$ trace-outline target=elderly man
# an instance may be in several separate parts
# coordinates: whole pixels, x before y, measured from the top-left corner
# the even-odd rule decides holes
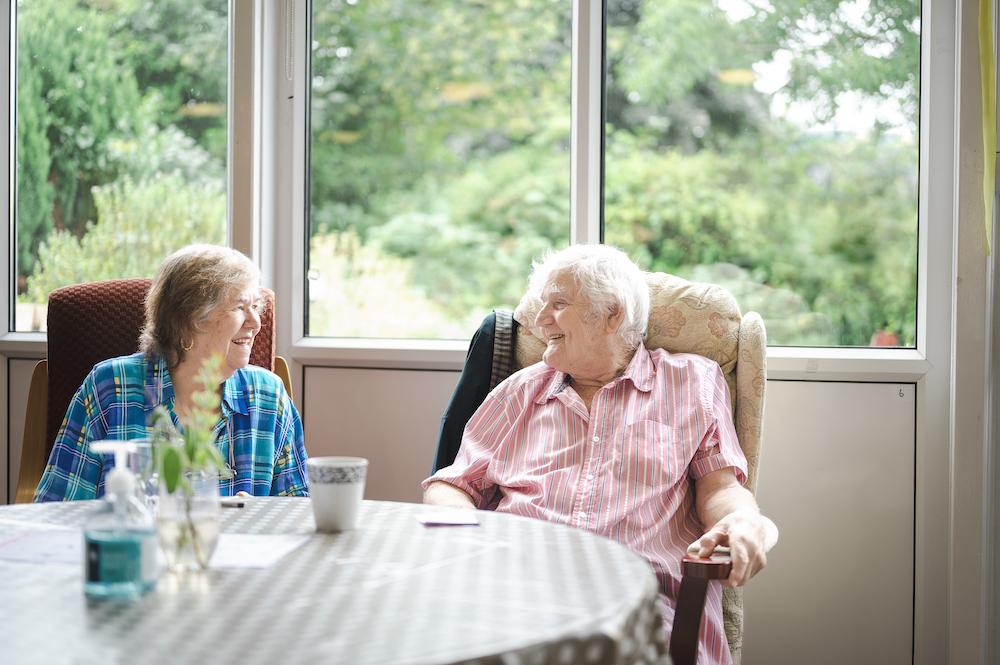
[[[680,584],[680,562],[689,544],[696,540],[700,555],[707,556],[717,544],[730,546],[733,570],[725,585],[740,586],[765,566],[766,527],[753,496],[742,486],[748,470],[733,427],[727,386],[718,364],[700,356],[647,349],[642,345],[649,315],[649,292],[642,273],[621,251],[603,245],[575,245],[547,257],[531,274],[529,289],[544,304],[535,321],[538,335],[548,343],[541,362],[517,372],[495,388],[469,421],[455,462],[423,481],[425,503],[486,508],[572,525],[617,540],[648,560],[659,579],[661,607],[669,631]],[[723,627],[720,586],[714,583],[709,589],[699,647],[699,664],[731,662]]]

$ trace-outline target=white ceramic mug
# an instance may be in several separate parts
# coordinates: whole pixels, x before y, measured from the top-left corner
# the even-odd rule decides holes
[[[327,532],[337,532],[351,529],[356,526],[363,496],[368,464],[368,459],[357,457],[328,456],[307,458],[307,468],[311,501],[317,530]]]

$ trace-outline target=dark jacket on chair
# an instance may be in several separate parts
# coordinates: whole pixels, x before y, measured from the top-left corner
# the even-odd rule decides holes
[[[491,390],[510,375],[515,368],[514,352],[517,326],[509,310],[495,310],[486,316],[471,341],[463,370],[455,390],[442,418],[437,451],[432,472],[452,464],[460,447],[465,426]]]

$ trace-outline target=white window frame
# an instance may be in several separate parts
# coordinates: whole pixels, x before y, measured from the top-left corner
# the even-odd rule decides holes
[[[305,193],[304,184],[306,164],[306,82],[308,0],[282,0],[273,10],[274,21],[269,20],[276,42],[282,47],[271,54],[282,61],[270,64],[274,69],[284,71],[288,53],[292,53],[294,80],[276,84],[274,94],[281,102],[270,128],[274,132],[269,141],[275,152],[263,162],[282,165],[275,170],[276,198],[288,199],[273,210],[277,249],[283,238],[291,239],[285,252],[276,252],[274,274],[282,308],[291,308],[288,330],[280,330],[281,352],[297,363],[368,367],[460,369],[465,361],[468,340],[403,340],[399,339],[307,337],[304,333],[305,308],[304,275],[299,274],[306,258]],[[951,149],[944,158],[935,158],[933,179],[928,166],[928,150],[921,153],[917,348],[910,349],[778,347],[768,347],[769,378],[850,381],[918,381],[931,369],[928,335],[935,337],[921,313],[947,295],[947,288],[934,292],[928,291],[928,265],[927,199],[951,183]],[[571,165],[571,241],[583,243],[600,241],[601,112],[603,0],[573,0],[573,86]],[[930,94],[926,61],[922,75],[922,100]],[[954,78],[939,78],[937,88],[947,88],[950,100]],[[294,15],[294,29],[287,31],[280,26],[285,14]],[[922,101],[921,116],[927,118],[929,102]],[[942,256],[949,245],[932,244]],[[283,37],[294,34],[291,48]],[[927,38],[922,36],[922,48],[928,53]],[[926,133],[928,122],[922,122],[921,133]],[[925,12],[929,11],[930,0],[924,0]]]
[[[914,663],[930,665],[956,659],[965,647],[984,654],[990,572],[982,554],[984,479],[981,463],[989,449],[984,424],[964,426],[959,421],[985,407],[989,393],[969,367],[984,359],[979,345],[989,322],[974,298],[963,302],[964,295],[977,293],[987,279],[975,269],[983,262],[970,238],[982,224],[966,201],[974,200],[975,160],[958,160],[958,155],[982,151],[971,118],[978,112],[969,92],[976,49],[974,0],[923,0],[922,28],[917,341],[916,349],[768,348],[769,379],[912,382],[917,388]],[[304,337],[304,309],[306,124],[307,0],[230,0],[230,243],[258,260],[268,284],[278,292],[278,351],[289,358],[301,400],[301,365],[459,369],[464,361],[467,341],[353,340]],[[574,34],[571,240],[590,243],[599,240],[600,107],[602,0],[573,0]],[[15,79],[8,75],[1,112],[8,128],[0,141],[7,156],[2,169],[9,232],[3,236],[0,282],[9,315],[15,306],[10,277],[13,210],[12,119]],[[6,386],[8,359],[44,357],[44,334],[0,332],[0,386]],[[0,68],[11,73],[14,40],[11,0],[0,7],[0,27],[10,39],[0,59]],[[7,399],[0,400],[0,431],[7,431]],[[969,554],[982,565],[968,565]],[[980,590],[966,598],[966,589]]]
[[[260,19],[264,0],[229,0],[229,46],[227,183],[227,242],[260,264],[267,280],[274,252],[262,250],[262,242],[269,238],[263,226],[260,178],[262,171],[260,161],[262,88],[260,84],[263,24]],[[15,0],[0,1],[0,31],[9,36],[8,49],[1,49],[0,63],[8,84],[2,91],[2,120],[9,131],[4,132],[0,146],[7,157],[2,164],[4,210],[8,213],[7,231],[0,242],[1,259],[0,286],[8,320],[0,328],[0,354],[9,358],[41,358],[45,356],[46,334],[37,332],[14,332],[9,330],[16,299],[11,280],[10,263],[15,240],[14,179],[14,160],[15,130],[11,122],[14,117],[16,85],[16,23],[14,19]],[[0,371],[7,372],[5,361]]]
[[[859,382],[908,382],[917,385],[914,663],[927,664],[945,662],[946,654],[971,635],[959,622],[949,622],[949,590],[959,578],[975,584],[984,577],[955,561],[949,541],[955,526],[948,510],[959,482],[950,463],[957,442],[951,414],[953,355],[963,353],[955,344],[985,324],[974,312],[963,318],[955,317],[955,266],[978,260],[974,255],[956,254],[956,235],[961,212],[955,196],[960,175],[957,152],[976,148],[973,140],[957,133],[957,49],[976,51],[967,33],[957,38],[958,12],[953,0],[923,0],[921,47],[920,197],[919,201],[917,345],[909,349],[769,347],[767,376],[772,379]],[[277,172],[278,203],[275,228],[291,242],[276,254],[275,282],[283,308],[291,309],[291,318],[282,318],[279,339],[280,350],[291,359],[296,378],[303,364],[314,366],[461,369],[468,342],[376,339],[335,339],[304,336],[305,304],[302,272],[307,244],[305,224],[306,112],[306,18],[309,11],[307,0],[284,0],[294,4],[294,80],[285,84],[280,111],[273,124],[275,146],[291,146],[290,160],[275,159],[284,167]],[[600,237],[600,90],[603,7],[601,0],[573,0],[573,65],[571,235],[573,242],[597,242]],[[963,0],[964,12],[974,11],[974,2]]]

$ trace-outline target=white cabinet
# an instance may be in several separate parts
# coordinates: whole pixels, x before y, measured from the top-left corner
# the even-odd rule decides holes
[[[762,463],[757,495],[763,510],[778,524],[782,539],[769,557],[767,569],[746,588],[743,665],[902,664],[912,662],[915,463],[915,387],[911,384],[873,384],[776,381],[768,381]]]

